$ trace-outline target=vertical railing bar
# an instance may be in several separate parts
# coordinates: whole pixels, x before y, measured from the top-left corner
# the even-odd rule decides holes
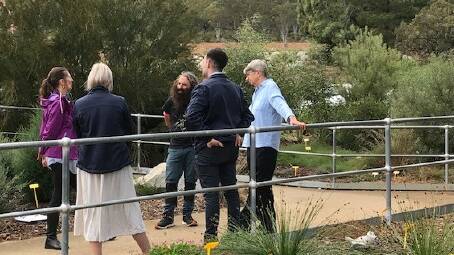
[[[256,227],[256,204],[257,200],[256,191],[257,186],[256,179],[256,131],[255,127],[252,126],[250,129],[250,172],[249,170],[250,175],[249,188],[250,199],[251,221],[251,231],[255,233]]]
[[[391,120],[390,118],[386,118],[385,121],[386,122],[385,129],[385,157],[386,179],[386,211],[385,218],[388,225],[390,225],[392,221],[392,209],[391,204],[392,200],[391,193],[392,184],[391,161]]]
[[[449,160],[449,127],[447,124],[445,127],[445,159],[448,160]],[[449,169],[449,164],[445,164],[445,174],[444,172],[445,178],[445,185],[448,185],[449,183],[449,177],[448,173]]]
[[[336,173],[336,127],[333,127],[332,132],[332,173]],[[335,178],[333,175],[332,180],[332,187],[334,190],[335,186]]]
[[[140,172],[141,172],[141,143],[139,139],[137,142],[137,171]],[[137,134],[141,135],[141,116],[139,113],[137,116]]]
[[[62,212],[62,237],[61,250],[61,254],[66,255],[68,254],[69,244],[69,215],[70,211],[69,209],[70,205],[69,204],[69,200],[70,172],[69,167],[70,139],[65,136],[62,140],[62,157],[63,161],[62,174],[62,202],[61,206]]]

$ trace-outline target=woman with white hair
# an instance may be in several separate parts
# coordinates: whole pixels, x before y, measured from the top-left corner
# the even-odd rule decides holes
[[[114,143],[79,145],[79,152],[76,205],[82,205],[98,203],[113,200],[136,197],[132,175],[131,162],[127,145],[124,141]],[[98,63],[93,65],[86,84],[87,95],[76,101],[74,111],[73,125],[79,138],[119,136],[132,134],[132,120],[125,99],[111,93],[113,86],[112,72],[108,66],[102,63]],[[106,241],[120,235],[132,235],[144,254],[150,250],[150,245],[145,232],[145,228],[139,204],[138,202],[78,210],[75,214],[74,235],[83,235],[90,244],[91,254],[102,255],[102,242]]]

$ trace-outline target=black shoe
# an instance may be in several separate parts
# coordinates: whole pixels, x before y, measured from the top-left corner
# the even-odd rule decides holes
[[[47,237],[45,243],[45,249],[50,249],[61,250],[61,246],[59,240],[55,237]]]
[[[167,217],[165,217],[161,219],[155,227],[155,229],[166,229],[175,226],[173,218]]]
[[[198,222],[197,221],[193,219],[191,215],[187,216],[183,216],[183,220],[182,224],[188,226],[186,227],[191,227],[198,226]]]

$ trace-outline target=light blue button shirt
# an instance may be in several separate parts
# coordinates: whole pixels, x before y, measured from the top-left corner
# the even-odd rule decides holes
[[[252,102],[249,108],[256,119],[250,125],[256,127],[273,126],[277,126],[281,125],[283,119],[287,121],[290,116],[294,116],[293,112],[290,108],[282,95],[280,90],[276,83],[271,79],[265,79],[255,90],[252,97]],[[265,147],[271,147],[279,151],[280,137],[280,132],[274,132],[256,133],[256,148]],[[250,135],[246,133],[242,147],[250,147]]]

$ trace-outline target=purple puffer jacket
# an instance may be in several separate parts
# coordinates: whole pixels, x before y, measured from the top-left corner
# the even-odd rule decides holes
[[[41,140],[53,140],[60,139],[64,137],[73,138],[77,138],[76,134],[73,128],[72,119],[73,109],[73,105],[65,96],[61,97],[58,91],[54,91],[48,98],[41,98],[40,103],[42,110],[42,120],[40,130],[40,136]],[[41,147],[39,153],[43,156],[62,159],[62,148],[59,146],[54,146],[52,147]],[[76,160],[78,157],[77,146],[71,146],[70,151],[70,160]]]

